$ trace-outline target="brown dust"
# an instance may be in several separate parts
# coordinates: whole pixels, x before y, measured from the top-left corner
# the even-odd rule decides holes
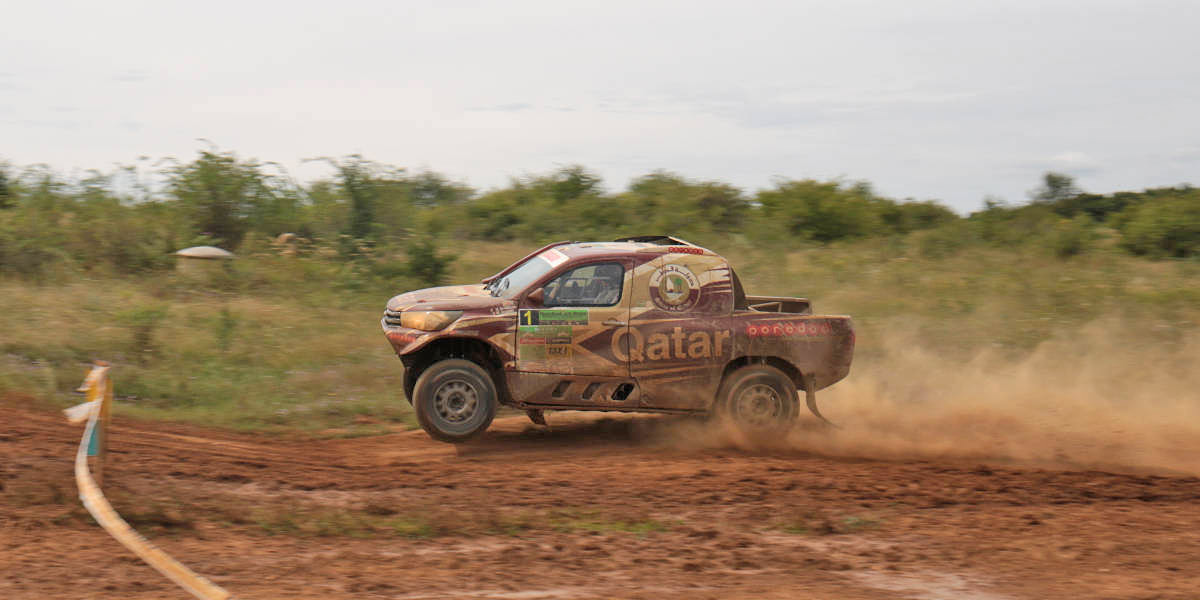
[[[906,460],[919,459],[961,459],[1042,466],[1200,474],[1200,335],[1190,331],[1169,344],[1151,340],[1129,324],[1113,320],[1094,322],[1071,335],[1055,337],[1022,358],[1005,357],[998,351],[983,351],[957,359],[918,344],[913,333],[894,333],[881,340],[859,340],[873,345],[871,356],[858,360],[847,379],[817,394],[821,410],[838,428],[822,427],[801,407],[800,425],[782,440],[752,440],[726,423],[677,423],[659,432],[659,441],[686,447],[732,446],[749,450],[797,450],[827,456]]]

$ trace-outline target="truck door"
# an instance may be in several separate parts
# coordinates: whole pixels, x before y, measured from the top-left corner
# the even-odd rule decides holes
[[[629,354],[631,372],[641,391],[640,403],[646,407],[680,409],[706,409],[715,396],[724,365],[730,360],[732,348],[731,316],[733,299],[729,265],[720,257],[682,252],[664,254],[638,268],[632,283]]]
[[[615,346],[625,344],[628,331],[630,296],[626,261],[609,259],[574,266],[554,277],[543,285],[543,299],[541,305],[536,307],[525,300],[518,309],[517,367],[520,372],[592,376],[629,377],[628,357]]]

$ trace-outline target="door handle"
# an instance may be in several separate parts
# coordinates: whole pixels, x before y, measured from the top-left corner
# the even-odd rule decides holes
[[[619,327],[627,325],[627,322],[614,319],[603,320],[602,325],[607,326]]]

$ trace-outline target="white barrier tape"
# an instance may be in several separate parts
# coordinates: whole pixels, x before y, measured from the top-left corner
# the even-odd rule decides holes
[[[91,404],[90,415],[76,456],[75,473],[82,503],[99,524],[119,542],[176,584],[201,600],[225,600],[233,598],[227,591],[194,572],[152,544],[134,530],[116,513],[99,488],[88,469],[87,446],[100,415],[101,401],[96,401]]]

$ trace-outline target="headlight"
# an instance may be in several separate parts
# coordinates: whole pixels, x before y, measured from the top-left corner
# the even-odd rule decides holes
[[[434,331],[443,329],[461,316],[462,311],[406,311],[401,313],[401,326],[408,328],[426,331]]]

